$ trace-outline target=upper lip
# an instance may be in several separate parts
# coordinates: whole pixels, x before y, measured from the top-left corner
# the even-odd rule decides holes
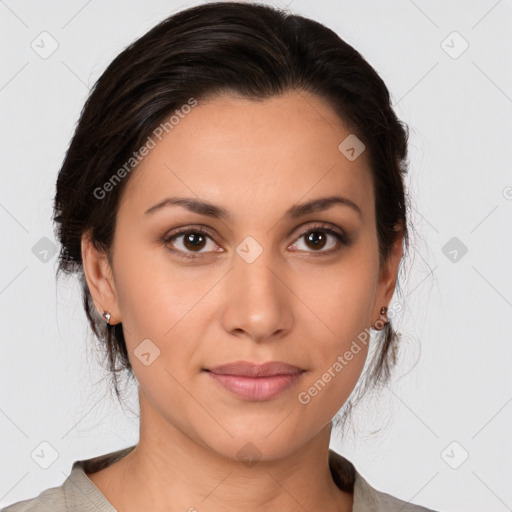
[[[299,374],[305,371],[300,368],[283,362],[273,361],[262,364],[258,364],[242,361],[234,362],[218,366],[206,370],[214,373],[228,375],[234,375],[252,377],[257,377],[283,375],[288,375]]]

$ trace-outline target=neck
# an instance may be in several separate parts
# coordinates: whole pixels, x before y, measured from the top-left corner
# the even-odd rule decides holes
[[[263,510],[285,512],[303,509],[310,512],[329,509],[344,512],[352,511],[352,494],[343,491],[337,487],[330,472],[328,458],[331,424],[326,425],[315,437],[295,451],[285,456],[266,460],[262,458],[251,463],[222,456],[200,442],[193,439],[152,411],[151,406],[141,396],[140,439],[136,447],[120,461],[112,466],[108,487],[112,489],[110,497],[104,493],[114,507],[125,512],[140,510],[166,511],[171,510],[225,512],[244,510],[249,512]]]

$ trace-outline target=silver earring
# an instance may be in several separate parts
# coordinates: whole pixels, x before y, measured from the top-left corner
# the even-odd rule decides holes
[[[104,310],[102,314],[106,321],[106,323],[108,326],[110,321],[111,315],[109,312],[105,311]]]
[[[386,314],[388,309],[387,307],[382,307],[380,311],[380,315],[385,317]],[[388,321],[386,317],[384,323],[380,328],[375,327],[373,328],[379,331],[383,329],[383,327],[387,325],[388,323]],[[378,320],[377,320],[376,324],[378,324],[383,321],[380,319]]]

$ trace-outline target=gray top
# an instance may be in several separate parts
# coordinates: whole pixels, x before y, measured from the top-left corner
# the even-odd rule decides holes
[[[127,455],[136,445],[127,448],[89,459],[74,461],[70,474],[61,486],[50,488],[41,492],[38,496],[31,499],[20,501],[4,508],[0,512],[118,512],[88,477],[86,473],[93,473],[107,467]],[[408,503],[371,487],[368,483],[357,471],[351,462],[332,450],[329,450],[329,462],[331,473],[335,482],[339,488],[346,491],[353,492],[353,512],[435,512],[430,509]]]

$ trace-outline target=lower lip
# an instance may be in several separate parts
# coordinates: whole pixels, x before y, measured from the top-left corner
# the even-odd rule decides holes
[[[212,372],[207,373],[222,386],[243,399],[254,401],[262,401],[269,400],[275,397],[291,386],[297,380],[301,377],[302,373],[287,375],[279,375],[267,377],[248,377],[233,375],[216,374]]]

